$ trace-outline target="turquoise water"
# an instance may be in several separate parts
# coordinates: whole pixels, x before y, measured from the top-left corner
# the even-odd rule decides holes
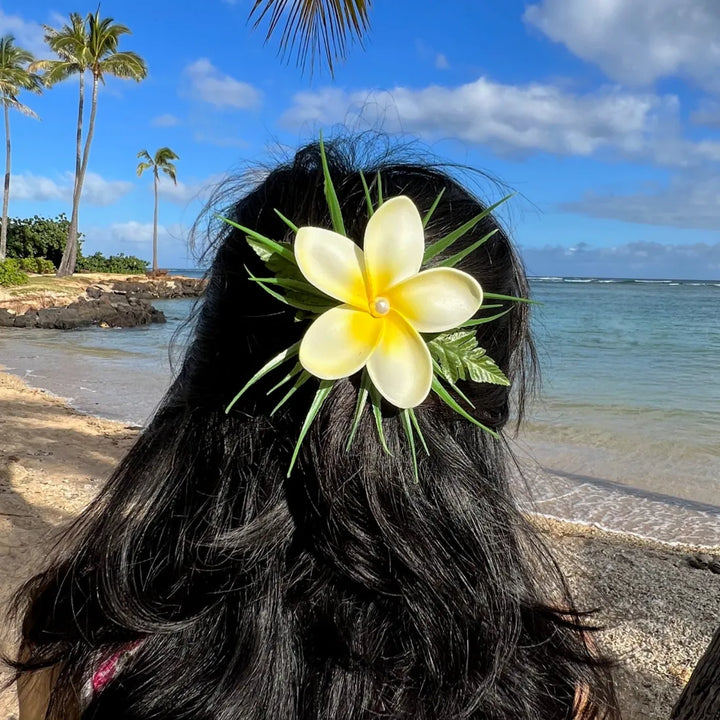
[[[597,477],[720,506],[720,378],[717,371],[720,358],[720,283],[680,283],[676,281],[574,281],[549,279],[533,281],[533,296],[544,304],[535,308],[534,326],[543,374],[543,394],[530,415],[530,421],[523,437],[529,453],[543,466],[570,473]]]
[[[701,283],[556,279],[533,279],[533,296],[544,304],[534,308],[533,323],[543,375],[542,394],[531,410],[526,425],[514,445],[547,513],[632,532],[639,524],[649,524],[642,534],[674,540],[720,537],[720,515],[704,513],[698,502],[720,507],[720,282]],[[155,303],[167,314],[168,324],[118,330],[95,328],[72,331],[0,329],[0,363],[32,384],[69,399],[79,410],[142,426],[159,402],[172,377],[168,347],[174,336],[177,352],[181,352],[184,340],[175,334],[185,321],[195,301],[175,300]],[[680,515],[674,497],[697,511],[693,519]]]

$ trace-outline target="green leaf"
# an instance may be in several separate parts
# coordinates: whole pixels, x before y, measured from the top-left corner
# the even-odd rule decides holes
[[[241,231],[271,252],[279,255],[293,265],[297,264],[292,250],[287,246],[270,239],[223,216],[218,216],[220,219]]]
[[[359,172],[365,195],[366,202],[368,209],[368,217],[372,217],[374,210],[369,188],[365,177],[363,172],[361,171]]]
[[[254,281],[271,285],[277,285],[285,289],[295,290],[307,295],[312,295],[327,302],[322,303],[330,306],[338,302],[323,293],[314,286],[304,280],[297,280],[280,276],[274,277],[268,277],[260,278],[253,275],[250,279]]]
[[[448,406],[464,418],[480,428],[484,430],[494,437],[499,438],[498,433],[492,430],[481,423],[475,418],[468,413],[461,407],[441,384],[437,378],[433,378],[432,389]]]
[[[428,343],[428,347],[434,359],[438,362],[446,378],[454,384],[459,380],[470,380],[508,386],[510,382],[496,364],[477,343],[477,339],[474,330],[458,330],[441,334]]]
[[[531,299],[518,297],[499,294],[493,293],[484,292],[483,294],[484,298],[499,300],[503,300],[526,303],[529,304],[541,305],[543,303]]]
[[[287,218],[278,210],[274,208],[274,211],[287,226],[295,233],[297,233],[299,228]]]
[[[228,414],[234,405],[240,398],[254,383],[258,381],[267,374],[281,365],[289,359],[296,356],[299,352],[300,342],[297,342],[286,349],[273,358],[267,363],[256,373],[248,381],[232,400],[226,408],[224,413]]]
[[[411,420],[415,431],[427,455],[430,455],[430,453],[422,432],[419,425],[417,418],[414,412],[414,409],[410,408],[408,411]]]
[[[359,389],[351,429],[346,446],[348,451],[356,434],[363,411],[367,401],[371,382],[367,370],[363,370]]]
[[[322,135],[321,131],[319,139],[319,146],[324,177],[324,192],[330,213],[334,231],[344,236],[346,233],[341,210],[337,195],[330,174]]]
[[[449,258],[441,262],[439,266],[446,267],[454,267],[467,256],[476,250],[499,231],[499,228],[495,228],[480,239],[464,249],[453,255]]]
[[[266,394],[269,395],[291,380],[299,373],[303,370],[302,366],[298,361],[293,367],[288,374],[284,377],[272,387],[268,390]]]
[[[310,428],[313,421],[319,412],[325,400],[326,400],[336,381],[334,380],[322,380],[312,402],[301,428],[300,433],[295,445],[286,477],[290,477],[293,468],[298,456],[301,445]]]
[[[382,447],[387,454],[393,456],[387,445],[382,424],[381,399],[379,392],[371,382],[369,388],[370,400],[372,409],[376,424],[378,434]]]
[[[445,192],[446,188],[442,188],[432,205],[424,217],[422,223],[424,228],[426,227],[438,205]]]
[[[289,399],[311,376],[311,374],[303,370],[294,384],[281,399],[273,409],[270,414],[271,416],[275,414]]]
[[[448,378],[442,368],[437,361],[433,359],[433,366],[437,374],[445,380],[445,381],[456,394],[472,408],[476,408],[473,402],[468,398],[460,388],[458,388],[452,380]]]
[[[269,250],[263,245],[259,243],[255,240],[249,237],[246,237],[246,240],[250,246],[255,252],[258,256],[263,262],[267,263],[272,256],[273,252]]]
[[[403,409],[400,413],[401,424],[404,430],[410,449],[412,459],[415,482],[419,483],[416,449],[413,430],[413,426],[407,409]]]
[[[422,263],[426,263],[445,250],[475,226],[481,220],[492,212],[497,207],[508,200],[513,195],[508,195],[473,218],[458,228],[428,247],[425,252]]]
[[[378,208],[384,203],[382,180],[380,171],[378,171],[376,175],[376,182],[378,197]]]
[[[498,319],[506,314],[511,311],[512,307],[494,315],[471,319],[465,322],[458,326],[459,328],[472,327],[488,323],[497,319]],[[487,309],[492,306],[486,306]]]
[[[322,303],[314,302],[308,302],[305,300],[318,300],[317,296],[313,295],[305,295],[301,293],[293,292],[283,295],[267,286],[270,284],[275,284],[281,286],[284,280],[280,281],[277,277],[269,280],[265,280],[258,278],[245,266],[246,271],[249,276],[249,280],[255,282],[264,290],[273,297],[283,303],[299,310],[303,310],[316,314],[320,314],[333,306]]]

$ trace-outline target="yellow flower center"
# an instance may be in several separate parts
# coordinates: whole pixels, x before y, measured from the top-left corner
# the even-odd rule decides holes
[[[370,307],[370,311],[373,317],[382,317],[388,314],[390,310],[390,303],[388,299],[384,297],[377,297],[371,302]]]

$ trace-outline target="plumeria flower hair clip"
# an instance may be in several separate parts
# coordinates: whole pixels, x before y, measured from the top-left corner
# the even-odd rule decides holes
[[[295,235],[294,245],[276,241],[224,218],[241,231],[273,275],[260,278],[248,271],[250,278],[278,300],[297,309],[298,319],[311,321],[300,340],[269,361],[250,378],[227,407],[226,412],[261,378],[293,360],[293,366],[269,392],[291,384],[271,413],[282,407],[298,388],[313,377],[321,381],[298,435],[288,472],[290,476],[304,438],[336,381],[363,372],[347,447],[351,445],[365,407],[369,400],[381,443],[389,453],[384,437],[381,399],[398,408],[417,478],[417,445],[429,452],[414,411],[432,392],[463,417],[495,436],[460,404],[473,405],[456,385],[458,380],[510,385],[508,378],[477,343],[475,326],[494,320],[509,311],[473,319],[485,299],[526,300],[484,292],[475,278],[453,267],[490,238],[497,229],[428,269],[421,269],[450,247],[508,197],[426,248],[424,230],[442,196],[442,191],[423,219],[410,197],[399,196],[383,200],[381,178],[377,177],[378,199],[374,205],[366,180],[361,174],[369,216],[362,249],[347,236],[321,138],[320,143],[325,192],[334,228],[299,227],[276,211]]]

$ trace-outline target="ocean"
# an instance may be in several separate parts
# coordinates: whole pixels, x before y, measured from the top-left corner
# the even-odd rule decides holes
[[[533,326],[542,372],[542,390],[530,410],[523,430],[512,442],[523,472],[523,503],[531,494],[533,509],[552,517],[583,522],[666,542],[719,546],[720,538],[720,282],[659,281],[563,278],[536,278],[531,281],[533,297],[542,304],[534,306]],[[66,398],[81,411],[135,425],[144,425],[167,388],[173,373],[169,350],[172,340],[177,358],[190,331],[186,323],[194,300],[156,301],[168,318],[167,324],[127,329],[91,328],[73,331],[0,329],[0,364],[29,383]]]

